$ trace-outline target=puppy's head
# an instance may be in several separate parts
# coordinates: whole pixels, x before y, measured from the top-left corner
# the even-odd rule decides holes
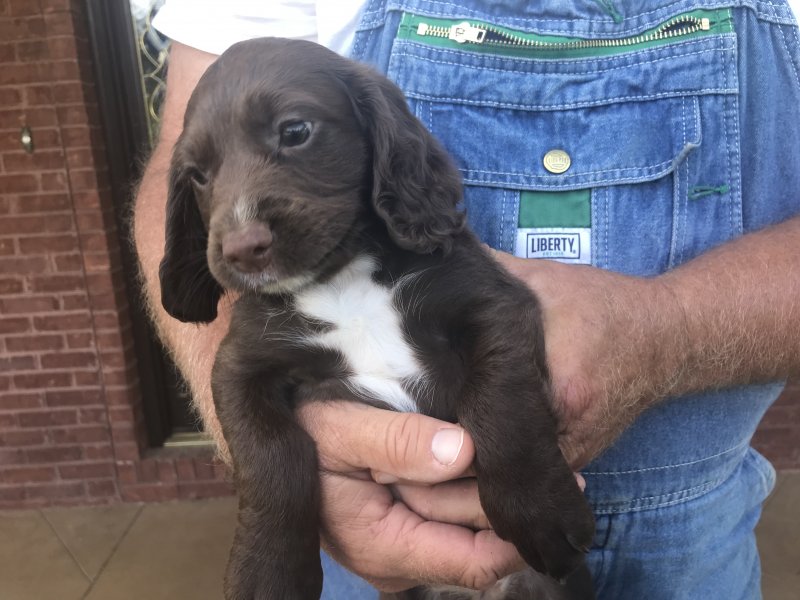
[[[207,322],[215,319],[217,302],[224,289],[289,294],[342,264],[358,249],[359,237],[376,218],[383,222],[392,240],[402,248],[422,253],[448,250],[454,236],[463,226],[463,215],[455,208],[461,197],[460,176],[441,147],[409,112],[401,92],[390,82],[373,71],[308,42],[268,38],[239,43],[222,55],[201,78],[188,104],[183,131],[175,147],[170,170],[166,228],[166,247],[160,270],[163,306],[173,317],[190,322]]]

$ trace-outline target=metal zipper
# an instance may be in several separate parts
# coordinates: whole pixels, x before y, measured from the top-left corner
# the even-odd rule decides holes
[[[462,48],[472,51],[528,58],[578,58],[606,56],[712,35],[721,35],[734,33],[731,9],[697,9],[674,17],[651,29],[627,37],[592,39],[556,36],[515,30],[481,21],[456,21],[407,13],[403,14],[398,32],[398,38],[419,42],[439,47]]]
[[[416,32],[418,36],[444,38],[463,44],[482,44],[512,48],[528,48],[538,50],[581,50],[593,48],[611,48],[631,46],[669,40],[686,36],[702,31],[710,31],[712,23],[709,18],[683,15],[670,20],[654,30],[640,35],[623,38],[586,40],[582,39],[555,42],[517,35],[496,28],[490,25],[475,25],[466,21],[446,27],[428,24],[424,22],[419,22]]]

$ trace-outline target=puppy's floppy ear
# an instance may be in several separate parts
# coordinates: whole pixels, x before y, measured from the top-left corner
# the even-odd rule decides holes
[[[464,229],[465,215],[456,208],[462,197],[461,176],[445,150],[410,111],[400,89],[383,76],[365,68],[356,77],[360,84],[350,88],[357,116],[363,121],[371,137],[373,156],[373,178],[372,201],[374,210],[385,223],[392,238],[400,247],[422,253],[428,253],[438,250],[449,251],[455,234]]]
[[[165,254],[160,264],[159,272],[162,305],[171,316],[183,322],[205,323],[213,321],[217,314],[217,303],[223,292],[222,288],[210,273],[206,256],[208,234],[197,205],[189,172],[178,158],[179,150],[177,146],[170,169],[168,198],[166,209],[166,233]]]

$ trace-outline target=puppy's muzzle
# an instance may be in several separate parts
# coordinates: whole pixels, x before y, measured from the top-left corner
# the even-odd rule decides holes
[[[222,241],[222,254],[224,259],[236,270],[242,273],[258,273],[264,271],[271,262],[271,248],[273,241],[273,236],[269,227],[265,223],[251,222],[234,231],[225,234]]]

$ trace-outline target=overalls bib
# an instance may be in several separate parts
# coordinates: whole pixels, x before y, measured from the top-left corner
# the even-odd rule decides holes
[[[471,226],[489,246],[524,257],[556,259],[641,276],[657,275],[742,234],[786,219],[800,212],[800,35],[789,7],[782,0],[716,2],[697,0],[582,1],[372,0],[365,7],[351,56],[374,65],[401,86],[414,113],[448,149],[465,178],[465,208]],[[779,382],[671,399],[644,413],[619,441],[585,469],[586,493],[597,515],[597,534],[589,559],[599,598],[622,600],[760,599],[760,572],[753,528],[775,479],[772,467],[748,445],[757,424],[783,387]]]

